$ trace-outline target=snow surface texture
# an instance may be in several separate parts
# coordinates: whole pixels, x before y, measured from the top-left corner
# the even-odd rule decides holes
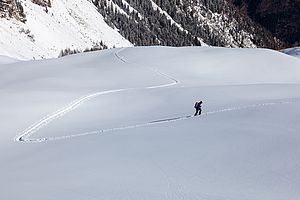
[[[181,48],[144,47],[138,48],[115,49],[70,56],[58,59],[14,63],[0,65],[0,118],[1,122],[0,159],[0,199],[145,199],[263,200],[267,199],[282,200],[298,200],[300,196],[300,136],[300,60],[275,51],[260,49],[230,49],[205,47]],[[203,109],[204,114],[199,117],[190,117],[194,112],[193,105],[195,100],[204,100]]]
[[[0,56],[0,64],[5,64],[18,62],[18,60],[16,59],[5,56]]]
[[[90,48],[101,41],[110,48],[114,47],[123,47],[132,46],[131,43],[120,35],[117,30],[113,29],[106,24],[103,18],[98,12],[95,7],[90,1],[84,0],[61,0],[52,2],[52,7],[46,12],[44,8],[31,2],[31,0],[22,0],[22,3],[27,20],[25,24],[13,19],[8,20],[0,18],[0,54],[25,60],[31,59],[50,58],[58,57],[60,51],[67,48],[74,49],[83,50],[86,48]]]

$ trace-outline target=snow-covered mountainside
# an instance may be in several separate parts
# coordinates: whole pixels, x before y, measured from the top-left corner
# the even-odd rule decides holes
[[[107,46],[111,48],[116,47],[132,46],[132,44],[127,40],[116,30],[108,26],[93,4],[89,1],[85,0],[59,0],[51,1],[51,7],[47,6],[43,7],[41,3],[35,4],[39,1],[24,0],[20,1],[26,19],[24,23],[15,17],[10,18],[7,16],[4,18],[0,18],[0,55],[4,55],[21,59],[34,59],[58,57],[60,51],[67,48],[84,50],[86,48],[90,48],[102,42]],[[14,8],[14,4],[10,3],[10,8]],[[15,12],[19,9],[10,9]],[[14,0],[10,2],[15,2]]]
[[[99,12],[104,16],[108,24],[119,29],[122,35],[137,46],[154,45],[181,46],[198,46],[204,43],[215,46],[234,47],[260,47],[277,48],[281,46],[281,42],[275,38],[270,33],[260,26],[256,24],[248,17],[240,13],[235,6],[226,0],[195,0],[197,1],[183,0],[178,1],[170,0],[143,0],[145,1],[133,0],[129,1],[123,0],[104,1],[98,0],[93,0],[94,4],[98,7]]]
[[[229,47],[264,47],[276,49],[283,48],[281,42],[270,33],[247,17],[238,12],[235,6],[225,0],[198,0],[194,1],[184,0],[166,0],[162,1],[158,0],[71,0],[6,0],[0,2],[0,54],[21,59],[57,58],[61,50],[69,49],[74,50],[82,50],[102,44],[110,48],[115,47],[160,45],[167,46],[203,46],[207,45]]]
[[[79,200],[110,199],[151,200],[156,199],[177,200],[181,199],[196,200],[300,200],[300,60],[279,52],[263,49],[235,49],[204,47],[171,48],[163,47],[140,47],[134,48],[112,49],[75,55],[56,59],[0,64],[0,199],[19,200],[37,200],[46,199]],[[194,117],[194,102],[203,100],[203,112],[201,116]]]

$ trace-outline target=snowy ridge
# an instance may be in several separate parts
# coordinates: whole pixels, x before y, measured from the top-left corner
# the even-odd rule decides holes
[[[143,19],[144,18],[140,12],[139,12],[129,4],[126,0],[122,0],[122,3],[126,6],[128,6],[129,10],[130,13],[134,12],[138,13],[138,17],[141,19]]]
[[[151,3],[153,8],[156,12],[157,9],[158,11],[166,16],[169,21],[170,19],[171,24],[173,24],[179,28],[180,30],[185,32],[188,33],[188,31],[186,30],[179,24],[165,11],[160,8],[156,3],[151,0],[150,1]]]
[[[153,8],[156,12],[157,9],[161,14],[165,15],[168,20],[170,20],[171,24],[173,25],[173,24],[177,27],[178,27],[180,31],[182,31],[187,34],[190,32],[188,31],[182,27],[182,25],[176,22],[167,12],[162,9],[152,0],[150,0],[151,3]],[[197,37],[198,41],[202,42],[201,43],[201,46],[210,46],[204,42],[203,41],[201,38]]]
[[[110,8],[113,9],[115,11],[119,12],[124,15],[129,19],[129,17],[127,13],[122,9],[121,9],[119,5],[118,5],[112,1],[108,1],[108,7],[112,7]],[[126,3],[125,5],[127,5]]]

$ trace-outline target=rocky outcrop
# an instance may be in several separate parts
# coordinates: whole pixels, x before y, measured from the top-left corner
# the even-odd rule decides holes
[[[20,21],[24,22],[26,21],[26,17],[24,13],[23,8],[20,2],[16,0],[1,0],[0,3],[0,18],[14,18]]]

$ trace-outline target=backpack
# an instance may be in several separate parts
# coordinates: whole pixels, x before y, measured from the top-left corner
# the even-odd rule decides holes
[[[198,108],[198,104],[200,103],[196,102],[194,106],[195,110],[196,109]]]

